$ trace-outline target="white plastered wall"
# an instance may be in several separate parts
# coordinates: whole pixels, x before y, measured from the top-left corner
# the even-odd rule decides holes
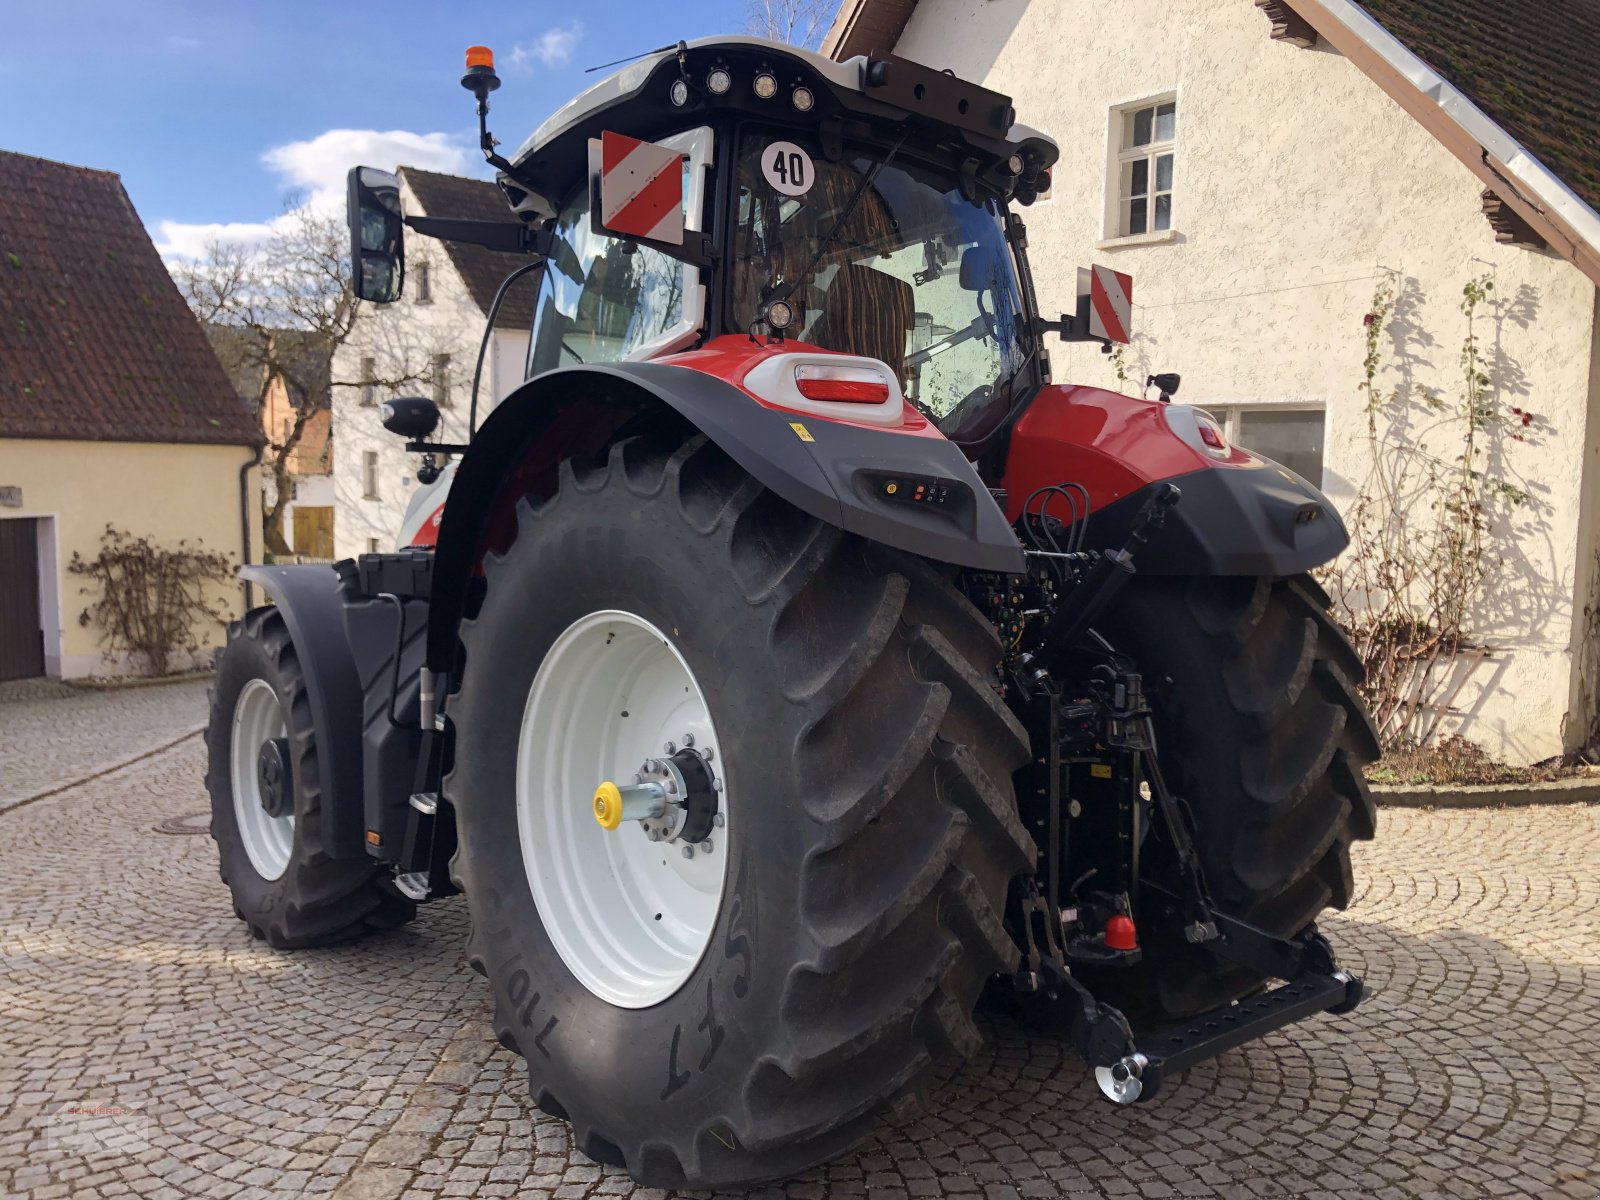
[[[1472,277],[1491,276],[1496,300],[1477,321],[1498,402],[1537,414],[1524,442],[1505,441],[1496,467],[1533,497],[1496,536],[1502,562],[1476,623],[1500,655],[1457,698],[1466,718],[1451,724],[1499,757],[1526,763],[1557,753],[1591,722],[1594,687],[1577,668],[1595,638],[1581,609],[1592,594],[1595,547],[1580,539],[1586,457],[1590,492],[1596,487],[1592,422],[1595,289],[1578,270],[1552,254],[1496,243],[1481,210],[1478,181],[1360,71],[1323,45],[1309,51],[1269,39],[1269,22],[1250,0],[1119,0],[1113,9],[1077,0],[920,0],[896,52],[977,80],[1014,96],[1020,120],[1053,133],[1063,147],[1051,199],[1024,212],[1044,312],[1071,308],[1077,266],[1102,262],[1134,275],[1134,343],[1127,356],[1130,374],[1181,371],[1183,401],[1209,405],[1310,404],[1328,410],[1326,488],[1335,502],[1348,503],[1363,464],[1362,320],[1381,281],[1392,278],[1404,298],[1385,340],[1386,368],[1378,384],[1461,393],[1462,288]],[[1105,246],[1110,109],[1130,101],[1175,93],[1179,104],[1173,239],[1158,244]],[[1077,345],[1052,350],[1056,379],[1115,387],[1114,368],[1095,348]]]

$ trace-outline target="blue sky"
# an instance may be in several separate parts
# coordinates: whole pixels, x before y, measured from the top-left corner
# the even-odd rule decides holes
[[[144,221],[168,254],[194,248],[217,231],[249,235],[281,211],[286,192],[335,189],[352,159],[387,168],[399,162],[482,175],[471,96],[458,85],[465,46],[481,42],[495,49],[503,86],[491,99],[491,129],[512,148],[550,112],[597,78],[583,68],[687,38],[743,28],[745,0],[584,0],[574,3],[285,0],[263,3],[229,0],[0,0],[0,148],[118,171]]]

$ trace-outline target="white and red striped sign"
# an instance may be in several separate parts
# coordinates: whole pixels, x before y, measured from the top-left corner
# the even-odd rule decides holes
[[[601,223],[607,230],[620,234],[676,244],[683,243],[683,152],[607,130],[601,134],[601,176],[600,195]]]
[[[1129,343],[1131,336],[1131,305],[1132,277],[1099,265],[1089,268],[1089,332],[1094,337],[1114,342]]]

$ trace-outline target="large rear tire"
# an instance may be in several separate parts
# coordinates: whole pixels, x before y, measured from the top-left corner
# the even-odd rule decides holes
[[[282,616],[272,607],[254,609],[230,626],[211,691],[206,783],[212,803],[211,831],[219,851],[219,874],[232,893],[235,912],[257,938],[280,950],[330,944],[405,923],[414,916],[415,906],[395,891],[378,864],[367,858],[333,859],[324,849],[322,831],[330,798],[324,791],[319,764],[318,741],[301,666]]]
[[[700,436],[680,444],[631,437],[594,465],[564,464],[556,496],[520,506],[514,544],[486,561],[482,607],[464,627],[462,687],[448,708],[456,736],[455,767],[445,783],[461,838],[452,868],[474,914],[468,959],[492,984],[497,1037],[526,1058],[531,1094],[543,1110],[571,1120],[578,1148],[655,1186],[731,1186],[790,1175],[846,1150],[867,1135],[879,1114],[912,1102],[936,1058],[980,1044],[969,1014],[986,977],[1015,967],[1017,949],[1001,924],[1009,879],[1032,866],[1035,850],[1016,813],[1010,774],[1028,755],[1027,736],[992,687],[999,644],[981,616],[927,562],[870,545],[805,515],[762,488]],[[712,738],[726,821],[710,837],[726,871],[697,959],[690,945],[678,976],[662,969],[634,994],[607,962],[650,966],[649,914],[610,901],[604,889],[642,890],[624,854],[595,849],[591,800],[596,784],[638,771],[637,744],[659,742],[686,722]],[[663,725],[641,679],[653,671],[680,672],[686,707]],[[531,821],[540,837],[565,838],[600,878],[574,876],[529,837]],[[583,664],[616,699],[609,713],[594,708],[571,664]],[[649,841],[628,822],[608,834],[662,849],[661,873],[689,846]],[[541,730],[556,694],[570,695],[579,724]],[[615,649],[639,670],[600,662],[595,633],[616,634]],[[583,921],[614,955],[573,946]],[[563,893],[586,911],[557,912]],[[574,755],[593,766],[582,788]]]
[[[1376,814],[1362,771],[1379,753],[1378,737],[1356,688],[1362,677],[1361,660],[1329,616],[1327,596],[1311,578],[1143,578],[1126,591],[1115,616],[1101,630],[1117,649],[1131,654],[1144,672],[1155,715],[1159,755],[1168,784],[1193,812],[1198,850],[1214,900],[1223,911],[1279,935],[1293,936],[1308,928],[1326,907],[1344,908],[1354,895],[1350,845],[1375,836]],[[1219,967],[1209,954],[1175,937],[1148,947],[1144,963],[1131,970],[1094,972],[1093,988],[1141,1026],[1185,1017],[1258,990],[1263,980],[1239,969]]]

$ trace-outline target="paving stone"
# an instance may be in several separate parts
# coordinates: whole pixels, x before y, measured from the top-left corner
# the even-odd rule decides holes
[[[195,738],[74,786],[69,782],[169,740],[198,719],[204,684],[109,693],[3,694],[0,784],[14,794],[53,779],[62,792],[0,814],[0,1195],[61,1198],[334,1195],[343,1200],[438,1200],[442,1196],[673,1200],[577,1153],[568,1128],[531,1105],[520,1063],[493,1043],[487,993],[461,957],[468,916],[459,898],[428,906],[408,928],[325,950],[283,955],[263,947],[233,918],[210,839],[155,834],[160,819],[204,811],[203,748]],[[1356,852],[1359,894],[1349,913],[1322,920],[1345,965],[1372,983],[1370,1000],[1349,1017],[1315,1017],[1172,1078],[1152,1103],[1121,1110],[1107,1104],[1060,1037],[992,1012],[979,1015],[986,1043],[970,1063],[935,1080],[929,1109],[882,1128],[857,1154],[746,1199],[1111,1196],[1238,1197],[1594,1196],[1600,1180],[1600,1106],[1589,1065],[1600,1059],[1600,808],[1555,807],[1466,812],[1386,811],[1381,840]]]

